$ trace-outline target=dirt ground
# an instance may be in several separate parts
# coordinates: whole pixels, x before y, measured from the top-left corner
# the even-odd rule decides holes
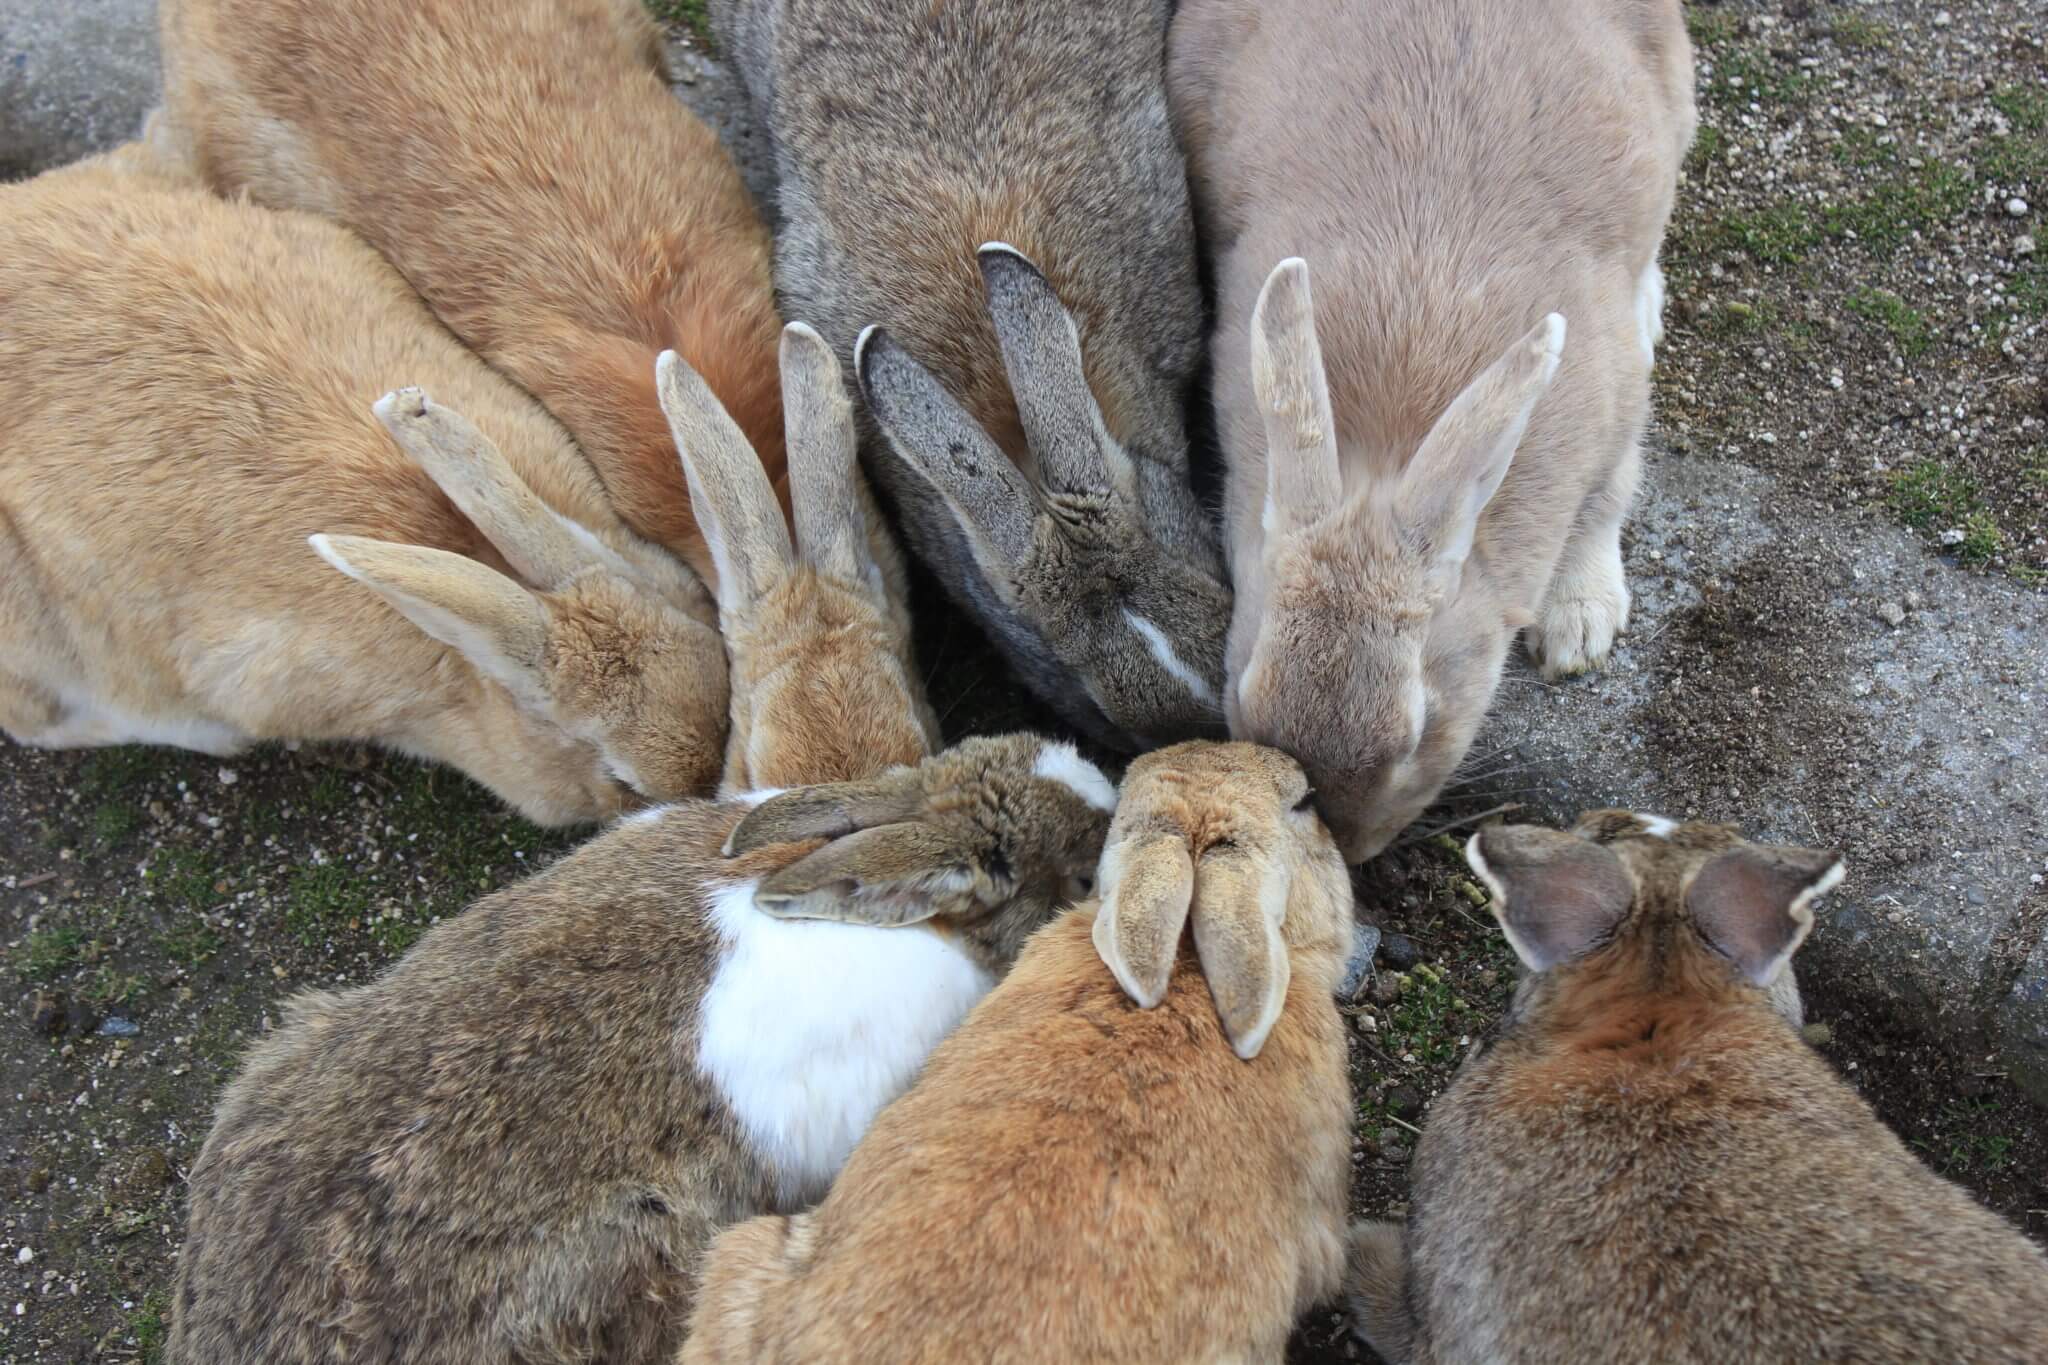
[[[1666,254],[1672,304],[1657,390],[1661,440],[1758,464],[1850,517],[1888,518],[1923,532],[1930,556],[2035,585],[2048,579],[2048,263],[2038,246],[2048,202],[2048,25],[2036,6],[2004,0],[1934,5],[1730,1],[1688,7],[1700,57],[1702,125]],[[249,1040],[274,1024],[280,999],[298,990],[365,980],[437,919],[570,847],[575,838],[532,829],[458,776],[356,748],[269,749],[229,762],[158,749],[45,754],[0,743],[0,1065],[9,1102],[0,1121],[0,1362],[150,1360],[158,1354],[181,1217],[181,1181],[206,1133],[212,1101]],[[1358,1119],[1353,1205],[1362,1215],[1400,1217],[1413,1139],[1465,1047],[1493,1023],[1512,985],[1513,965],[1450,839],[1417,837],[1361,874],[1361,906],[1389,929],[1378,975],[1350,1006]],[[2048,1237],[2048,1126],[1982,1058],[1928,1046],[1809,978],[1810,1037],[1925,1159],[2045,1241]],[[934,610],[921,621],[923,658],[950,735],[1049,723],[967,635]],[[1301,1362],[1369,1358],[1328,1314],[1304,1326],[1291,1357]],[[1663,742],[1713,745],[1726,737],[1674,729]],[[679,23],[702,19],[695,4],[662,4]]]

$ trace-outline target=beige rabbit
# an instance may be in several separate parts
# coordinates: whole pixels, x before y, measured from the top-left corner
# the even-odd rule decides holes
[[[783,415],[778,401],[769,234],[717,135],[673,98],[665,82],[661,36],[639,0],[161,0],[166,104],[160,139],[218,190],[339,219],[385,253],[457,336],[549,407],[585,450],[627,526],[682,555],[711,583],[715,562],[697,527],[655,391],[656,354],[674,349],[720,401],[778,488],[785,486]],[[866,509],[894,600],[901,601],[901,560],[870,507]]]
[[[1344,1031],[1330,995],[1350,942],[1351,892],[1344,862],[1313,808],[1301,769],[1282,754],[1250,745],[1191,743],[1138,758],[1127,777],[1099,874],[1102,895],[1033,936],[1010,975],[933,1055],[916,1086],[881,1115],[815,1211],[742,1223],[712,1244],[682,1362],[831,1362],[1279,1360],[1296,1315],[1337,1290],[1341,1274],[1351,1116]]]
[[[298,1365],[402,1360],[414,1365],[662,1360],[679,1348],[701,1251],[724,1223],[817,1200],[875,1112],[909,1084],[929,1051],[993,983],[1028,933],[1086,882],[1108,823],[1109,783],[1064,744],[1020,736],[971,740],[940,756],[871,779],[717,804],[692,801],[632,816],[555,866],[440,925],[380,980],[349,992],[301,995],[228,1088],[190,1181],[190,1219],[173,1300],[168,1360],[184,1365]]]
[[[1812,904],[1843,877],[1836,854],[1749,844],[1727,828],[1605,811],[1583,816],[1570,833],[1510,825],[1481,831],[1468,848],[1511,946],[1529,969],[1497,1039],[1469,1060],[1433,1108],[1414,1161],[1409,1225],[1359,1228],[1352,1271],[1355,1320],[1374,1347],[1394,1362],[1782,1362],[2019,1362],[2048,1360],[2048,1255],[1961,1190],[1927,1170],[1788,1024],[1767,994],[1814,923]]]
[[[0,725],[18,742],[49,747],[161,742],[226,755],[263,739],[362,739],[460,767],[536,822],[594,821],[649,800],[707,791],[717,781],[726,731],[726,668],[708,595],[685,564],[622,526],[585,459],[540,406],[453,341],[386,262],[351,234],[316,218],[216,200],[137,148],[0,190]],[[413,389],[372,402],[399,382],[428,385],[435,402]]]
[[[1636,486],[1663,291],[1655,259],[1694,122],[1690,51],[1679,0],[1382,0],[1184,0],[1172,30],[1168,89],[1189,156],[1196,205],[1217,257],[1216,408],[1229,469],[1226,516],[1236,602],[1226,654],[1225,704],[1233,734],[1286,748],[1304,761],[1349,859],[1370,858],[1432,801],[1470,746],[1518,630],[1547,676],[1577,672],[1601,661],[1628,618],[1618,532]]]

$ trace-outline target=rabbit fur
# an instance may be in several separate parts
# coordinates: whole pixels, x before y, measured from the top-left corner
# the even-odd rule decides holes
[[[1489,0],[1449,7],[1429,0],[1185,0],[1174,18],[1168,79],[1201,219],[1216,255],[1215,403],[1228,468],[1226,524],[1236,601],[1227,654],[1225,702],[1233,734],[1286,748],[1304,761],[1348,857],[1362,862],[1416,818],[1457,768],[1490,704],[1513,636],[1526,625],[1531,656],[1550,677],[1599,663],[1628,617],[1618,534],[1637,481],[1663,290],[1655,259],[1694,122],[1690,49],[1678,0]]]
[[[1202,316],[1184,170],[1165,112],[1162,69],[1166,11],[1156,0],[1043,0],[1037,4],[969,5],[907,0],[713,0],[711,17],[774,141],[781,180],[776,280],[785,309],[812,322],[856,369],[879,438],[865,447],[870,470],[891,495],[910,542],[964,607],[975,614],[1030,687],[1097,742],[1124,750],[1222,729],[1219,692],[1230,597],[1213,524],[1189,486],[1184,400],[1200,361]]]
[[[1407,1229],[1372,1224],[1358,1230],[1352,1272],[1354,1318],[1375,1348],[1395,1363],[1508,1359],[1529,1362],[1917,1361],[2010,1362],[2041,1359],[2048,1312],[2048,1255],[1961,1189],[1927,1170],[1785,1019],[1767,992],[1813,924],[1812,904],[1843,876],[1836,854],[1749,844],[1728,828],[1604,811],[1584,815],[1569,833],[1509,825],[1480,832],[1470,852],[1513,948],[1529,970],[1495,1039],[1472,1056],[1433,1107],[1415,1155]]]
[[[924,1057],[1092,867],[1108,822],[1109,784],[1067,746],[1015,735],[969,741],[920,765],[854,781],[718,803],[686,802],[632,816],[556,865],[439,925],[378,981],[350,991],[302,994],[228,1088],[190,1181],[190,1220],[173,1299],[169,1360],[194,1365],[514,1360],[532,1365],[665,1359],[680,1345],[700,1253],[722,1224],[817,1199],[875,1111],[910,1083]]]
[[[0,191],[0,412],[0,727],[21,743],[57,748],[147,741],[228,755],[263,739],[365,740],[459,767],[539,824],[589,822],[653,801],[711,789],[726,738],[727,679],[711,601],[686,565],[624,526],[566,432],[531,399],[449,338],[391,266],[350,233],[314,217],[219,201],[141,144]],[[430,386],[384,397],[399,382]]]
[[[879,1117],[817,1209],[738,1224],[713,1243],[682,1361],[829,1362],[1279,1360],[1296,1316],[1340,1285],[1351,1121],[1344,1027],[1330,996],[1350,942],[1351,888],[1340,854],[1309,803],[1301,769],[1283,754],[1247,745],[1194,743],[1142,756],[1128,773],[1099,873],[1100,895],[1032,936],[1011,973],[936,1051],[916,1085]],[[1124,978],[1144,984],[1151,1009],[1127,997]],[[1113,944],[1114,974],[1097,953]],[[997,1284],[996,1295],[957,1291]]]

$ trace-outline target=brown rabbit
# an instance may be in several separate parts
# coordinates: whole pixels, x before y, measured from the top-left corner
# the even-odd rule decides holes
[[[799,1208],[819,1198],[875,1113],[910,1083],[930,1050],[994,982],[1030,932],[1087,881],[1108,823],[1109,783],[1066,745],[1014,735],[971,740],[937,757],[869,779],[723,803],[688,802],[632,816],[545,872],[488,898],[432,931],[398,965],[364,988],[299,996],[227,1090],[190,1181],[190,1220],[174,1294],[169,1359],[182,1365],[325,1365],[348,1362],[573,1364],[665,1360],[680,1344],[701,1252],[720,1226],[759,1212]]]
[[[1351,893],[1344,863],[1314,810],[1301,769],[1283,754],[1249,745],[1191,743],[1142,757],[1130,768],[1100,870],[1101,896],[1034,935],[1009,976],[933,1055],[916,1087],[882,1114],[815,1211],[742,1223],[713,1243],[682,1362],[849,1362],[1279,1360],[1295,1317],[1340,1283],[1351,1115],[1344,1030],[1330,996],[1351,939]],[[1133,1005],[1126,987],[1157,1008]]]
[[[1183,0],[1174,19],[1167,81],[1201,217],[1217,259],[1216,407],[1228,468],[1226,518],[1235,599],[1222,695],[1233,735],[1283,747],[1303,759],[1347,856],[1359,862],[1380,850],[1434,799],[1470,747],[1518,631],[1547,676],[1578,672],[1603,660],[1629,613],[1618,535],[1637,482],[1663,292],[1656,257],[1694,125],[1690,49],[1678,0]]]
[[[710,582],[714,565],[696,527],[655,390],[655,356],[672,348],[705,380],[778,486],[784,482],[783,424],[776,386],[777,316],[772,294],[769,235],[718,137],[668,92],[659,33],[638,0],[162,0],[166,105],[160,136],[218,190],[337,218],[387,255],[456,335],[544,403],[579,441],[629,527],[684,556]]]
[[[2015,1362],[2048,1360],[2048,1256],[1959,1188],[1926,1170],[1780,1015],[1767,993],[1813,924],[1812,904],[1843,876],[1836,854],[1748,844],[1727,828],[1605,811],[1584,815],[1569,833],[1506,825],[1481,832],[1468,851],[1511,945],[1529,970],[1496,1040],[1471,1058],[1433,1109],[1414,1162],[1409,1226],[1369,1225],[1357,1231],[1352,1275],[1355,1320],[1374,1347],[1394,1362],[1808,1362]]]
[[[0,190],[0,728],[22,743],[51,747],[157,742],[222,754],[273,739],[364,739],[459,767],[538,823],[577,823],[713,787],[726,736],[727,671],[708,595],[686,564],[621,524],[587,462],[540,405],[451,339],[389,264],[352,234],[318,218],[218,200],[140,146]],[[334,573],[314,551],[377,593]],[[432,387],[388,396],[402,382]]]

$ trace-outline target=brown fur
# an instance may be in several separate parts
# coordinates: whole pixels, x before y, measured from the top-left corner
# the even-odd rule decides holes
[[[1417,1151],[1405,1248],[1380,1229],[1364,1230],[1354,1251],[1355,1309],[1368,1337],[1394,1361],[1445,1362],[1508,1358],[1530,1362],[1922,1361],[2009,1362],[2043,1359],[2042,1323],[2048,1323],[2048,1256],[1957,1187],[1927,1170],[1706,938],[1688,903],[1709,858],[1748,846],[1722,827],[1682,825],[1667,840],[1648,836],[1632,818],[1605,811],[1583,818],[1574,833],[1605,844],[1621,861],[1633,892],[1619,925],[1588,951],[1524,981],[1498,1039],[1469,1062],[1434,1107]]]
[[[1098,906],[1083,906],[1032,937],[1008,977],[934,1054],[918,1084],[879,1118],[817,1210],[736,1226],[713,1245],[683,1361],[828,1362],[1278,1360],[1295,1317],[1338,1283],[1350,1123],[1344,1028],[1329,998],[1349,942],[1350,886],[1332,840],[1301,802],[1306,782],[1285,756],[1243,745],[1184,745],[1139,759],[1128,777],[1110,842],[1178,833],[1185,856],[1227,862],[1246,856],[1287,878],[1283,934],[1293,971],[1280,1017],[1255,1061],[1235,1056],[1194,950],[1181,951],[1157,1008],[1133,1005],[1094,948]],[[1110,855],[1102,871],[1105,898],[1117,898]]]
[[[788,1189],[699,1062],[704,996],[730,951],[712,915],[718,890],[757,877],[760,889],[897,902],[913,881],[973,868],[973,889],[941,907],[950,928],[1000,971],[1028,929],[1046,921],[1074,869],[1091,865],[1108,818],[1058,783],[1032,777],[1042,742],[1022,736],[972,740],[918,768],[840,787],[807,788],[758,805],[688,802],[621,823],[548,870],[487,898],[429,933],[402,961],[367,987],[299,996],[226,1090],[190,1182],[190,1221],[174,1291],[168,1359],[178,1365],[313,1365],[317,1362],[558,1365],[663,1360],[679,1346],[703,1249],[722,1225],[822,1193]],[[750,825],[792,835],[791,815],[829,808],[839,835],[858,824],[846,812],[887,806],[887,831],[917,833],[924,855],[878,868],[857,863],[872,837],[763,841]],[[831,866],[829,886],[809,873]]]
[[[537,404],[450,339],[386,262],[353,235],[315,218],[223,202],[180,180],[180,167],[141,145],[0,192],[0,413],[0,725],[22,743],[63,746],[154,740],[225,753],[264,739],[365,739],[460,767],[534,820],[550,824],[597,820],[639,803],[707,790],[718,776],[726,719],[726,676],[708,599],[683,564],[629,532],[565,432]],[[515,583],[506,557],[372,417],[371,404],[395,385],[418,382],[481,425],[502,466],[544,506],[586,528],[615,560],[583,555],[563,581]],[[312,534],[367,538],[429,594],[453,583],[435,550],[525,616],[497,623],[532,646],[502,677],[479,666],[477,653],[438,642],[307,548]],[[543,527],[511,521],[507,547]]]
[[[1693,124],[1690,53],[1678,0],[1491,0],[1449,6],[1429,0],[1185,0],[1174,19],[1167,86],[1188,154],[1197,210],[1216,251],[1219,298],[1213,357],[1219,429],[1228,461],[1227,538],[1237,599],[1226,659],[1232,732],[1296,752],[1324,793],[1333,827],[1354,861],[1376,853],[1432,800],[1465,752],[1489,705],[1510,642],[1526,623],[1534,658],[1552,675],[1595,665],[1627,618],[1617,533],[1635,486],[1650,389],[1635,302],[1656,254]],[[1252,315],[1270,271],[1292,256],[1308,260],[1331,426],[1319,435],[1340,466],[1328,500],[1268,530],[1269,443],[1253,381]],[[1541,317],[1556,312],[1569,321],[1561,369],[1531,415],[1500,489],[1485,505],[1469,556],[1438,572],[1439,526],[1403,514],[1404,475],[1424,487],[1468,479],[1469,438],[1423,445],[1454,400]],[[1427,699],[1419,735],[1408,724],[1413,692]],[[1249,677],[1261,653],[1277,666]]]
[[[578,438],[628,526],[685,556],[708,581],[712,573],[651,385],[656,354],[675,349],[707,380],[787,498],[768,234],[716,134],[674,100],[663,81],[659,33],[635,0],[164,0],[167,136],[216,189],[340,219],[389,257],[458,337],[538,397]]]

